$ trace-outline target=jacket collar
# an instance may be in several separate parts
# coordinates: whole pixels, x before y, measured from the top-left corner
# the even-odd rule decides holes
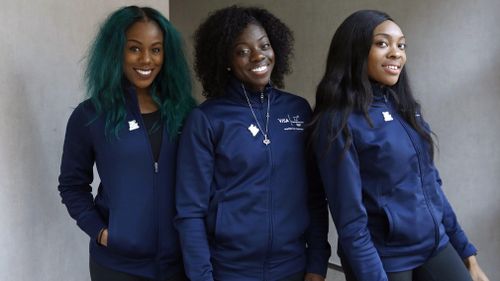
[[[225,89],[225,95],[238,101],[246,104],[247,102],[244,94],[243,87],[245,87],[245,92],[247,93],[248,97],[252,104],[262,104],[261,97],[262,93],[264,96],[264,100],[269,97],[273,90],[273,87],[271,83],[268,83],[262,92],[250,90],[247,86],[246,88],[243,83],[235,77],[231,75]]]
[[[371,81],[371,85],[373,96],[375,100],[384,99],[384,95],[385,96],[387,97],[386,86],[380,84],[375,82]]]
[[[393,102],[397,102],[398,100],[396,94],[392,88],[378,83],[373,81],[370,81],[372,89],[374,103],[379,101],[384,102],[390,101]]]

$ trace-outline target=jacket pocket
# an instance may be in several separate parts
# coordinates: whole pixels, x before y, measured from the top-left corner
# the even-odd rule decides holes
[[[388,246],[407,246],[419,244],[434,239],[434,225],[433,220],[427,209],[423,207],[419,208],[408,203],[400,202],[392,204],[384,205],[383,209],[389,225],[389,229],[385,239],[385,244]]]
[[[388,207],[386,206],[383,207],[383,208],[385,215],[387,219],[388,224],[389,228],[388,226],[387,238],[386,241],[389,242],[393,240],[394,228],[394,224],[393,219]]]
[[[146,219],[142,216],[137,214],[129,214],[117,213],[110,211],[108,230],[108,246],[109,250],[116,254],[126,257],[133,258],[151,258],[155,256],[156,252],[156,242],[157,238],[155,234],[157,230],[152,217]]]
[[[224,199],[224,190],[216,191],[209,204],[208,214],[206,218],[206,225],[209,236],[215,241],[215,239],[217,236],[220,225],[222,214],[223,203]]]
[[[222,201],[218,204],[217,208],[214,233],[215,242],[217,243],[218,238],[221,231],[221,225],[223,210],[223,201]]]

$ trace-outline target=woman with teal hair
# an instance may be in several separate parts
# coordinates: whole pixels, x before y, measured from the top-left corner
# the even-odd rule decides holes
[[[172,223],[174,215],[174,193],[177,141],[183,120],[195,104],[191,94],[191,83],[179,33],[159,11],[146,7],[129,6],[119,9],[111,14],[102,25],[89,51],[85,74],[88,99],[78,105],[69,119],[66,132],[58,187],[63,202],[79,227],[90,236],[90,273],[92,281],[135,280],[185,280],[177,233]],[[93,168],[95,163],[101,181],[95,199],[92,194]]]

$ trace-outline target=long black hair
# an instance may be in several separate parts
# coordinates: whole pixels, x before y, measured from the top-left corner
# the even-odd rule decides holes
[[[367,70],[367,60],[373,41],[373,31],[378,25],[387,20],[394,21],[390,16],[385,13],[374,10],[360,10],[347,17],[337,29],[332,39],[327,60],[326,70],[316,90],[316,103],[311,124],[309,128],[311,139],[309,145],[319,137],[320,123],[326,117],[328,121],[325,125],[332,129],[328,134],[328,148],[333,141],[341,135],[345,138],[344,152],[348,150],[352,142],[352,136],[347,127],[349,115],[353,112],[361,112],[365,117],[368,123],[372,126],[372,122],[368,115],[368,111],[373,99],[373,93]],[[413,97],[405,67],[402,68],[397,84],[387,88],[395,94],[397,110],[406,121],[429,143],[431,160],[433,156],[433,140],[430,132],[426,131],[416,119],[415,114],[420,111],[420,105]]]

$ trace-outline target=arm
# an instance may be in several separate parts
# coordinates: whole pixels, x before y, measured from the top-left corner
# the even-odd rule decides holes
[[[328,264],[328,260],[331,254],[331,249],[328,240],[328,213],[326,196],[320,180],[319,172],[313,159],[308,160],[308,170],[309,186],[308,199],[310,222],[306,235],[307,251],[307,261],[306,272],[307,272],[305,280],[309,281],[318,280],[323,280],[326,275]]]
[[[465,233],[461,227],[451,206],[442,189],[442,181],[436,168],[434,167],[438,184],[438,190],[442,198],[444,207],[443,208],[443,225],[452,245],[463,260],[474,281],[489,281],[488,277],[484,273],[478,263],[476,258],[477,250],[469,241]]]
[[[489,281],[489,280],[485,273],[483,272],[478,263],[475,255],[465,258],[464,262],[471,275],[473,281]]]
[[[176,201],[177,215],[175,221],[179,233],[185,268],[188,278],[193,281],[208,281],[213,280],[209,246],[205,221],[208,211],[211,184],[213,176],[214,164],[214,154],[211,129],[209,122],[201,110],[194,109],[187,121],[183,130],[179,144],[177,163]]]
[[[462,229],[450,204],[442,189],[442,181],[440,177],[439,173],[434,166],[434,171],[436,176],[436,180],[438,184],[438,192],[442,199],[443,203],[443,217],[442,222],[445,228],[446,233],[450,240],[450,242],[462,259],[465,259],[476,254],[477,252],[476,248],[470,243],[465,233]]]
[[[383,267],[381,260],[373,243],[367,226],[368,216],[363,202],[362,185],[356,148],[353,143],[344,153],[344,138],[341,134],[327,150],[327,133],[330,129],[326,127],[326,122],[322,122],[321,131],[315,145],[315,154],[328,199],[331,213],[337,229],[340,250],[356,275],[358,281],[387,281],[388,279]]]
[[[90,137],[90,133],[87,125],[88,121],[84,113],[83,104],[80,104],[74,111],[69,119],[67,126],[62,158],[58,189],[63,202],[66,206],[71,217],[76,220],[78,226],[93,239],[96,240],[99,233],[106,225],[101,216],[94,206],[94,199],[92,194],[90,185],[93,180],[93,176],[94,154]]]

